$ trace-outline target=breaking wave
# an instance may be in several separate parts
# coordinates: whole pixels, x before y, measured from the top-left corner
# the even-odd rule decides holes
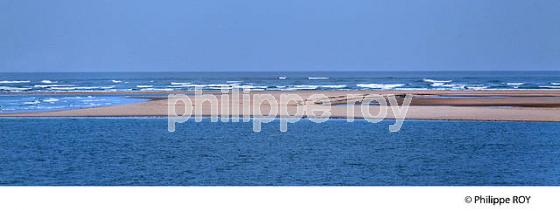
[[[376,89],[395,89],[395,88],[404,86],[404,84],[358,84],[355,86],[363,88]]]

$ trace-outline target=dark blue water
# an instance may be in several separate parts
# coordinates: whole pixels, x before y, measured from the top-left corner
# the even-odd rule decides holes
[[[306,120],[290,125],[287,133],[278,132],[278,122],[263,125],[262,133],[253,133],[251,123],[212,123],[208,121],[179,124],[175,133],[167,133],[167,123],[165,118],[50,119],[0,119],[0,185],[7,185],[355,185],[560,185],[560,123],[487,122],[455,121],[406,121],[401,131],[397,133],[389,133],[387,128],[391,121],[374,124],[363,121],[350,123],[340,120],[330,120],[320,125]]]

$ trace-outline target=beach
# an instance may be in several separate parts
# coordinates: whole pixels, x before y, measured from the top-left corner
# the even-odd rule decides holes
[[[297,94],[317,108],[329,108],[332,118],[345,118],[349,116],[349,107],[354,106],[354,118],[364,118],[359,102],[349,103],[349,96],[360,98],[370,95],[394,96],[398,99],[405,95],[413,96],[410,106],[406,115],[406,119],[447,120],[519,121],[560,121],[560,90],[485,90],[481,91],[465,90],[346,90],[327,91],[313,90],[311,91],[271,91],[251,92],[251,95],[260,94],[269,94],[277,99],[283,94]],[[141,98],[148,98],[149,100],[145,102],[90,108],[41,112],[31,112],[0,114],[0,117],[123,117],[146,116],[168,116],[168,94],[185,94],[192,97],[194,92],[186,91],[163,92],[119,92],[118,94]],[[243,107],[251,106],[253,102],[239,98],[231,97],[231,93],[227,94],[217,91],[205,91],[204,95],[215,95],[219,104],[223,104],[221,95],[228,95],[231,104],[239,104],[240,112]],[[203,104],[201,110],[203,116],[210,116],[212,107]],[[289,114],[295,114],[297,107],[297,103],[293,102],[287,105]],[[379,105],[369,105],[370,113],[374,114],[380,110]],[[313,94],[320,94],[328,97],[323,99],[316,98],[310,99]],[[388,113],[387,118],[396,118],[392,109],[387,109]],[[107,92],[86,92],[90,95],[107,95]],[[231,115],[238,114],[234,111],[225,114],[219,109],[218,115]],[[181,112],[182,104],[177,104],[177,110]],[[48,95],[70,94],[53,92]],[[252,117],[255,109],[250,109]],[[69,93],[77,95],[85,93]]]

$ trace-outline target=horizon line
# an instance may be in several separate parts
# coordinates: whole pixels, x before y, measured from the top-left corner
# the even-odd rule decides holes
[[[153,70],[99,70],[71,71],[16,71],[18,72],[10,71],[6,72],[0,71],[0,73],[197,73],[212,72],[216,73],[247,72],[270,73],[278,73],[311,72],[555,72],[560,71],[560,69],[548,69],[538,70],[534,69],[526,70],[507,70],[504,69],[500,70],[276,70],[270,71],[248,70],[165,70],[161,71]]]

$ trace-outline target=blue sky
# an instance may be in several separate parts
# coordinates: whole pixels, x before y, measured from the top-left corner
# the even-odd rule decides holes
[[[560,1],[554,0],[407,0],[290,0],[274,1],[252,0],[207,0],[191,1],[169,0],[156,1],[128,0],[0,0],[0,72],[40,71],[304,71],[387,70],[560,70]]]

